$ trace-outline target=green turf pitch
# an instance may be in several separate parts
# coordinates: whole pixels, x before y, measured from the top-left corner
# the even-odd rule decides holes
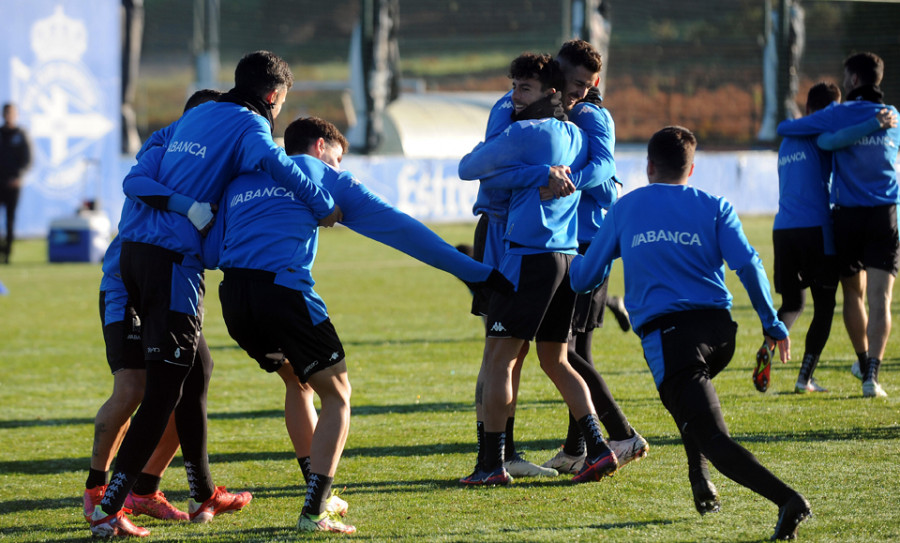
[[[660,404],[635,335],[622,333],[612,320],[594,335],[594,357],[626,415],[651,444],[650,456],[595,484],[571,485],[567,476],[553,480],[521,479],[509,488],[461,488],[456,481],[474,466],[473,390],[483,345],[481,322],[468,313],[469,293],[460,281],[342,228],[323,231],[314,276],[346,349],[353,391],[351,431],[334,485],[350,503],[349,521],[359,528],[353,539],[368,541],[620,541],[624,542],[759,541],[771,535],[776,518],[775,506],[712,471],[724,511],[701,518],[694,510],[686,474],[686,459],[673,423]],[[0,267],[0,279],[11,293],[0,297],[0,541],[78,541],[90,537],[80,509],[92,442],[93,416],[112,388],[96,308],[100,266],[85,264],[47,264],[45,243],[29,240],[16,245],[12,265]],[[800,529],[804,541],[900,541],[900,389],[897,333],[893,334],[881,375],[887,399],[862,399],[860,383],[848,373],[854,355],[838,312],[816,378],[832,392],[809,397],[792,394],[810,310],[795,325],[792,362],[775,368],[769,393],[756,393],[750,380],[751,363],[761,338],[760,325],[735,274],[727,272],[735,303],[734,315],[740,326],[737,352],[731,365],[715,381],[731,433],[770,469],[808,497],[815,516]],[[305,492],[283,423],[283,386],[276,376],[263,373],[227,336],[217,298],[218,271],[208,274],[206,333],[215,361],[209,399],[209,448],[215,484],[253,492],[255,498],[241,514],[218,517],[210,525],[173,524],[137,517],[138,524],[150,528],[152,541],[291,541],[318,538],[293,531]],[[530,353],[523,371],[516,423],[516,441],[528,458],[539,463],[552,456],[564,438],[566,413],[560,398]],[[771,270],[771,217],[744,218],[748,235]],[[186,509],[187,485],[180,455],[163,479],[162,489],[177,506]],[[471,241],[472,224],[435,226],[451,244]],[[621,267],[614,271],[610,292],[622,294]]]

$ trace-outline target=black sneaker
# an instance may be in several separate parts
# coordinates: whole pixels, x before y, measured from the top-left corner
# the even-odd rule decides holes
[[[700,514],[713,513],[719,512],[721,507],[717,490],[710,481],[704,479],[691,484],[695,507]]]
[[[784,505],[780,507],[778,519],[774,533],[770,540],[790,540],[796,538],[798,526],[804,520],[812,516],[810,504],[801,494],[797,494]]]

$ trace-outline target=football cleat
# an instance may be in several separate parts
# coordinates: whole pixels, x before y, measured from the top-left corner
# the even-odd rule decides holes
[[[319,515],[312,515],[302,512],[298,520],[297,529],[306,532],[315,532],[319,531],[352,534],[356,532],[355,526],[343,523],[338,515],[328,511],[324,511]]]
[[[555,477],[559,475],[558,470],[548,467],[540,466],[526,460],[517,452],[511,459],[504,462],[504,466],[510,476],[519,477]]]
[[[855,377],[861,381],[863,380],[863,374],[861,369],[860,362],[857,360],[852,364],[851,369],[851,374]]]
[[[104,495],[108,485],[102,485],[89,489],[85,489],[83,497],[83,512],[85,519],[88,523],[91,523],[94,510],[100,503]]]
[[[706,514],[719,512],[721,507],[716,487],[709,480],[703,479],[691,484],[691,486],[695,507],[701,516]]]
[[[470,475],[459,480],[462,485],[480,485],[484,486],[503,485],[507,485],[513,483],[513,479],[504,467],[500,467],[490,472],[478,468]]]
[[[814,392],[828,392],[828,390],[820,385],[811,377],[808,382],[797,381],[795,385],[795,393],[802,394]]]
[[[134,516],[145,515],[162,520],[176,520],[180,521],[189,520],[189,514],[179,510],[169,502],[161,491],[158,490],[152,494],[142,495],[138,495],[131,492],[127,495],[125,502],[125,507],[131,509]]]
[[[812,516],[810,505],[808,501],[802,496],[798,494],[793,497],[784,505],[780,507],[779,514],[774,533],[770,540],[788,540],[796,538],[799,524],[804,520]]]
[[[863,382],[862,387],[862,392],[864,397],[887,397],[886,393],[879,383],[875,379],[871,378]]]
[[[582,469],[586,456],[586,452],[579,455],[569,455],[561,448],[556,455],[542,465],[545,468],[549,468],[554,469],[560,473],[576,474]]]
[[[224,486],[219,486],[215,488],[213,495],[201,504],[199,504],[192,499],[189,499],[189,516],[191,521],[197,523],[205,523],[211,521],[214,516],[225,513],[233,513],[242,509],[245,505],[251,501],[252,495],[248,492],[242,492],[235,494],[227,492]]]
[[[578,483],[595,481],[599,481],[605,476],[612,476],[615,472],[618,466],[616,455],[611,449],[594,458],[586,458],[583,467],[573,479],[573,482]]]
[[[766,392],[770,381],[771,364],[775,353],[775,348],[769,350],[768,343],[764,342],[757,352],[756,357],[756,364],[752,377],[755,388],[760,392]]]
[[[150,534],[149,530],[134,525],[127,517],[124,509],[118,511],[116,514],[108,515],[99,506],[94,509],[91,519],[90,529],[93,536],[106,538],[113,537],[146,537]]]
[[[609,441],[609,446],[615,453],[619,469],[632,461],[645,457],[648,453],[649,449],[649,445],[646,440],[635,431],[633,437],[622,441]]]
[[[344,500],[334,493],[325,501],[325,510],[340,516],[342,517],[346,515],[349,507],[348,502]]]

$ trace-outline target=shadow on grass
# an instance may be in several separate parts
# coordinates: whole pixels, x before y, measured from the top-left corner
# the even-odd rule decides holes
[[[900,440],[900,425],[879,428],[856,428],[816,430],[792,434],[732,434],[735,441],[746,443],[855,441]],[[343,456],[347,458],[356,457],[369,457],[376,458],[388,456],[403,457],[427,457],[435,455],[464,454],[474,454],[474,442],[461,442],[365,447],[352,447],[345,449]],[[0,472],[8,474],[51,474],[82,471],[89,465],[89,457],[65,457],[36,460],[17,460],[0,462]],[[291,450],[278,451],[260,451],[214,454],[209,454],[210,464],[268,461],[290,461],[294,458]],[[521,451],[553,449],[559,445],[559,439],[517,441]],[[651,446],[681,445],[680,438],[672,434],[655,436],[644,434]],[[6,505],[0,502],[0,510]]]

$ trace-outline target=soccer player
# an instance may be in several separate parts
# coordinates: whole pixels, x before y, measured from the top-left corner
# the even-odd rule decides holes
[[[89,522],[96,506],[100,503],[107,486],[107,472],[130,422],[130,418],[142,400],[146,379],[146,368],[141,341],[140,320],[128,298],[119,267],[121,238],[117,236],[106,251],[100,288],[100,312],[108,363],[114,379],[113,392],[99,410],[95,418],[94,440],[89,471],[83,498],[85,519]],[[159,488],[161,477],[176,453],[179,443],[173,420],[171,416],[163,436],[125,500],[125,505],[136,515],[145,514],[162,520],[188,520],[189,515],[170,504]],[[172,201],[185,201],[184,214],[193,206],[197,229],[204,229],[213,216],[209,205],[195,205],[193,200],[180,195],[152,200],[166,210]],[[221,92],[207,89],[195,92],[186,102],[185,111],[205,102],[216,99]],[[135,167],[138,171],[147,164],[140,161],[146,151],[164,143],[165,136],[154,132],[136,156],[139,162]],[[198,356],[203,367],[208,368],[203,374],[209,376],[213,362],[204,338],[200,337]],[[153,160],[150,174],[156,176],[158,160]],[[129,199],[124,204],[126,208],[136,205],[136,201]]]
[[[460,162],[460,176],[464,179],[481,179],[484,186],[487,175],[524,164],[544,169],[542,175],[536,176],[531,189],[511,188],[505,241],[508,248],[501,264],[501,271],[516,284],[516,293],[508,297],[492,296],[489,307],[481,389],[484,421],[483,452],[474,472],[460,481],[465,485],[507,484],[512,481],[504,465],[505,418],[513,400],[512,387],[514,368],[523,345],[535,338],[541,367],[554,383],[578,421],[586,440],[587,459],[574,480],[578,483],[597,479],[616,470],[616,456],[602,437],[587,386],[566,359],[565,351],[575,297],[565,281],[568,264],[577,247],[574,218],[580,192],[561,198],[542,201],[538,187],[547,183],[547,164],[556,164],[579,172],[587,163],[588,151],[580,129],[559,119],[565,117],[557,89],[565,88],[565,80],[557,63],[550,56],[525,53],[513,61],[510,68],[513,85],[512,101],[516,119],[526,119],[512,124],[500,135],[481,144]],[[595,178],[584,183],[585,189],[601,185]]]
[[[897,205],[900,200],[895,165],[900,138],[900,127],[892,127],[861,138],[852,145],[835,151],[833,155],[833,181],[831,194],[836,252],[844,301],[843,310],[844,322],[857,356],[858,371],[853,373],[863,380],[862,391],[864,397],[885,397],[886,393],[879,382],[879,372],[891,327],[890,309],[893,285],[900,263],[900,244],[897,226]],[[844,63],[844,81],[845,101],[802,118],[779,123],[778,133],[783,136],[808,136],[837,130],[870,120],[884,107],[896,114],[895,107],[883,105],[883,93],[880,88],[884,67],[882,59],[874,53],[859,53],[848,57]]]
[[[302,531],[355,532],[355,527],[344,523],[328,506],[332,483],[349,429],[350,387],[343,347],[327,313],[324,302],[313,289],[312,267],[318,241],[317,221],[307,205],[280,187],[263,171],[238,176],[226,190],[219,226],[224,228],[219,265],[225,273],[219,292],[228,333],[264,368],[278,367],[286,358],[302,384],[307,382],[320,398],[322,407],[317,422],[310,398],[296,406],[308,412],[300,417],[313,427],[309,457],[307,493],[297,526]],[[389,205],[366,189],[352,174],[335,169],[348,142],[333,125],[314,117],[295,121],[285,131],[285,148],[301,170],[331,193],[343,214],[341,223],[362,234],[404,252],[428,264],[451,273],[476,287],[487,286],[509,294],[513,286],[496,270],[462,254],[416,220]]]
[[[590,44],[582,40],[570,40],[563,44],[556,57],[566,79],[560,104],[573,122],[582,129],[588,140],[589,161],[583,169],[570,173],[573,180],[580,185],[599,182],[596,188],[581,193],[577,214],[579,251],[585,248],[590,239],[589,235],[582,237],[586,231],[590,233],[602,220],[603,209],[612,204],[618,196],[618,185],[614,178],[615,168],[613,154],[615,141],[614,124],[609,112],[600,105],[602,101],[596,89],[601,66],[601,57]],[[616,452],[620,467],[646,454],[649,447],[644,439],[631,427],[593,363],[591,353],[591,331],[602,318],[603,307],[606,303],[606,284],[578,297],[572,323],[576,332],[568,341],[568,358],[571,365],[586,382],[601,423],[610,435],[610,447]],[[538,185],[547,179],[547,166],[521,166],[500,172],[490,172],[465,159],[460,168],[462,178],[490,175],[490,179],[480,184],[480,192],[496,193],[500,191],[488,188],[499,185],[520,188],[531,183]],[[569,431],[564,446],[554,457],[544,463],[542,467],[575,474],[581,469],[586,454],[584,441],[576,421],[570,416]],[[499,125],[497,111],[504,111],[505,100],[511,102],[511,92],[495,106],[491,126]],[[522,462],[506,462],[507,472],[514,477]],[[544,198],[553,197],[549,187],[543,187]],[[559,195],[569,194],[574,184],[569,183],[569,190],[562,190]],[[520,368],[520,359],[514,371]],[[507,434],[512,430],[508,423]],[[506,454],[511,454],[507,445]]]
[[[125,214],[120,222],[122,277],[142,324],[142,338],[147,366],[147,382],[143,400],[120,446],[114,473],[103,499],[92,515],[91,532],[98,536],[148,535],[146,530],[136,528],[123,513],[124,500],[160,438],[173,409],[190,487],[189,515],[194,522],[207,522],[220,513],[241,509],[251,498],[249,493],[233,494],[213,485],[206,450],[206,428],[204,378],[191,378],[189,373],[203,371],[195,362],[201,326],[204,279],[199,232],[187,216],[142,205]],[[235,71],[235,87],[215,102],[203,104],[186,112],[171,131],[171,138],[159,165],[159,182],[168,189],[199,202],[217,202],[231,179],[240,173],[261,168],[308,205],[325,226],[333,224],[341,214],[328,193],[309,180],[272,140],[273,119],[279,114],[293,77],[286,62],[270,52],[260,51],[243,56]]]
[[[811,514],[808,501],[762,466],[754,456],[730,438],[711,379],[726,367],[734,352],[737,327],[729,313],[732,297],[725,285],[723,259],[739,276],[760,319],[768,342],[778,344],[782,360],[790,359],[788,332],[773,308],[763,265],[754,249],[748,243],[735,210],[727,201],[686,185],[692,173],[696,139],[689,130],[673,125],[655,133],[648,144],[647,176],[651,184],[626,194],[611,208],[586,254],[574,258],[570,274],[572,288],[580,292],[594,287],[606,277],[613,259],[622,258],[626,285],[625,302],[662,401],[677,423],[688,458],[689,476],[697,510],[702,514],[720,510],[718,492],[709,480],[707,458],[723,475],[773,501],[780,509],[773,539],[794,538],[799,523]]]
[[[803,310],[805,303],[805,289],[809,287],[815,310],[805,340],[805,349],[795,388],[795,393],[828,392],[812,377],[829,336],[834,313],[838,274],[829,200],[832,168],[831,150],[847,146],[872,132],[890,126],[890,111],[884,108],[877,117],[835,133],[822,134],[818,137],[785,137],[780,147],[778,162],[779,184],[779,209],[775,217],[773,228],[775,290],[783,297],[777,316],[790,329]],[[807,116],[840,100],[840,91],[835,84],[819,83],[809,89],[806,107]],[[757,353],[753,381],[758,391],[765,392],[770,381],[770,371],[774,353],[764,341]]]

